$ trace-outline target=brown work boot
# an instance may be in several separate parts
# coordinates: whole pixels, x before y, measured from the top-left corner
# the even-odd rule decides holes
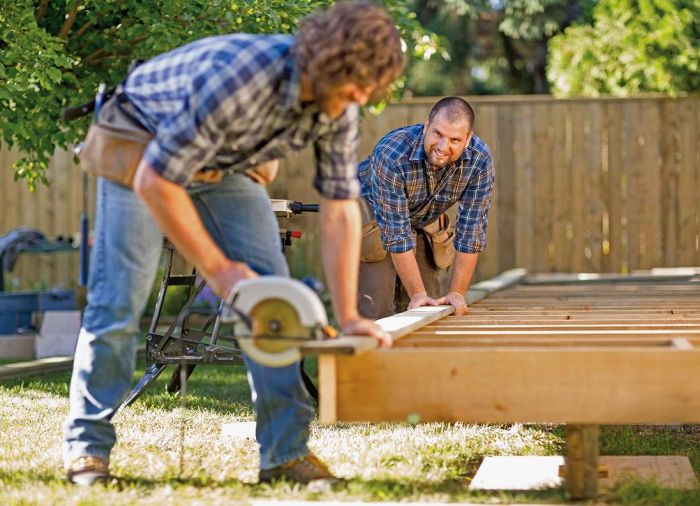
[[[341,481],[333,475],[328,469],[326,465],[314,455],[310,453],[301,457],[294,459],[274,468],[260,471],[259,476],[260,483],[268,483],[280,479],[286,479],[295,482],[305,484],[322,484],[331,485]]]
[[[66,470],[67,480],[74,484],[84,486],[91,486],[97,483],[103,483],[109,480],[110,476],[107,461],[101,458],[93,456],[82,456],[72,461]]]

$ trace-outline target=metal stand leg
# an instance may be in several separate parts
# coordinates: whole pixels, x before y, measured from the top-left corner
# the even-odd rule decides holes
[[[166,366],[157,364],[151,364],[146,370],[135,386],[122,404],[122,407],[126,407],[132,404],[140,395],[162,372]]]
[[[162,372],[167,364],[158,362],[155,357],[154,337],[161,337],[156,332],[159,324],[167,290],[171,286],[186,286],[188,299],[190,298],[192,288],[196,280],[195,274],[187,275],[173,275],[172,267],[175,250],[173,245],[165,238],[164,243],[164,251],[165,257],[163,277],[160,286],[147,336],[147,369],[127,397],[122,406],[127,406],[133,403],[141,394]],[[171,325],[171,334],[174,329]]]
[[[300,363],[300,367],[301,377],[303,381],[304,385],[312,398],[315,402],[316,406],[318,406],[319,398],[319,394],[318,390],[316,386],[308,375],[304,368],[304,359],[302,359]]]

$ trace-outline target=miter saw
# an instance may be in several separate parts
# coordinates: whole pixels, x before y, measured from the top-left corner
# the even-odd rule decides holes
[[[287,366],[301,359],[304,353],[319,349],[318,345],[327,340],[336,338],[337,332],[328,324],[327,315],[323,304],[317,294],[303,282],[279,276],[267,276],[239,281],[223,303],[222,322],[234,322],[234,334],[240,348],[244,352],[254,361],[266,366],[279,367]]]

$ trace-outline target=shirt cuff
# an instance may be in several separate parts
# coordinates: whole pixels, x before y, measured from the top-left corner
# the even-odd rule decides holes
[[[390,253],[403,253],[415,249],[415,245],[412,235],[411,238],[405,238],[401,237],[395,238],[389,240],[383,241],[384,245],[384,249]]]
[[[476,241],[465,243],[455,241],[454,244],[455,250],[462,253],[469,253],[471,254],[476,253],[480,253],[484,250],[486,246],[485,242]]]
[[[351,199],[357,199],[360,195],[360,186],[359,182],[356,178],[350,179],[314,178],[314,187],[324,198],[336,200]]]

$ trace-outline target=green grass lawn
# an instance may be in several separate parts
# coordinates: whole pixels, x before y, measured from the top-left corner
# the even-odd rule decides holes
[[[119,441],[113,452],[111,468],[119,480],[107,486],[81,490],[65,483],[62,467],[62,424],[68,408],[67,396],[69,372],[0,384],[0,505],[89,504],[225,504],[263,499],[354,501],[377,501],[566,503],[564,490],[523,493],[473,493],[466,488],[485,455],[562,455],[564,428],[523,425],[493,426],[459,424],[341,424],[334,426],[312,425],[311,448],[348,482],[328,491],[312,492],[292,484],[257,485],[257,443],[221,435],[221,423],[254,420],[244,368],[231,366],[197,368],[188,384],[188,394],[184,409],[179,396],[166,394],[164,386],[170,374],[169,370],[133,405],[114,416]],[[619,455],[688,455],[695,469],[700,469],[700,433],[696,427],[606,427],[601,430],[601,453]],[[700,504],[700,491],[667,491],[650,484],[625,483],[599,499],[610,504]],[[143,369],[142,362],[137,368],[137,377]]]

